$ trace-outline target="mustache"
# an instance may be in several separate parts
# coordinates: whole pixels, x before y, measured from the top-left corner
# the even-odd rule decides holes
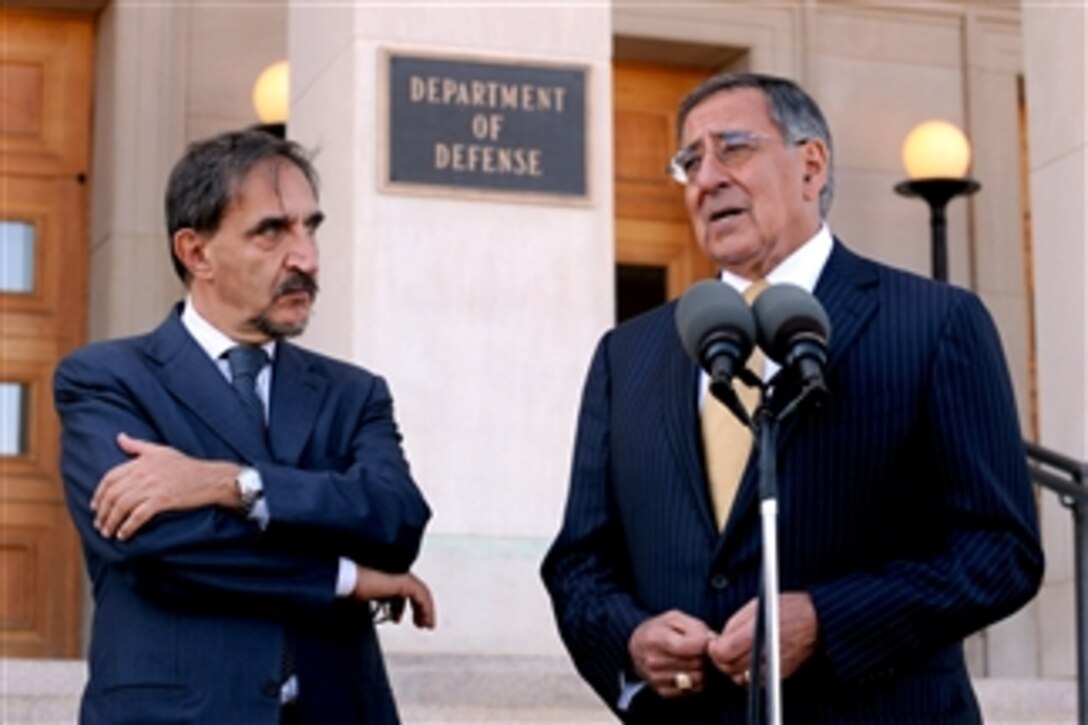
[[[312,297],[316,296],[319,289],[316,279],[310,274],[296,270],[285,280],[276,287],[273,297],[277,299],[288,294],[301,291],[306,292]]]

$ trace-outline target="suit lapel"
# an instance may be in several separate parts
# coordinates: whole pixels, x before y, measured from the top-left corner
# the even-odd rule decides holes
[[[699,372],[694,362],[690,359],[677,339],[664,363],[664,383],[661,387],[660,407],[663,411],[664,431],[681,473],[681,479],[686,482],[690,494],[695,497],[701,512],[701,523],[717,536],[715,524],[710,506],[705,470],[700,444],[697,439],[700,419],[697,403]]]
[[[311,433],[326,393],[328,382],[324,376],[315,370],[308,355],[297,347],[285,342],[279,342],[277,349],[271,392],[269,439],[276,461],[288,465],[296,464]]]
[[[151,368],[162,384],[180,403],[205,423],[210,430],[247,462],[265,461],[269,458],[268,449],[254,427],[245,423],[247,414],[242,402],[215,364],[186,331],[180,320],[180,303],[167,319],[150,336],[146,352],[151,364]]]
[[[850,252],[837,239],[834,248],[815,288],[814,294],[824,307],[830,322],[830,331],[826,369],[827,377],[831,378],[835,368],[852,346],[878,308],[878,296],[876,292],[879,281],[876,265]],[[782,422],[778,440],[779,458],[788,450],[788,445],[800,422],[819,411],[808,406]],[[830,394],[833,398],[838,391],[830,390]]]
[[[831,327],[827,368],[832,369],[850,347],[855,339],[877,308],[876,287],[879,281],[876,266],[851,252],[836,240],[832,253],[816,287],[814,294],[824,307],[828,315]]]

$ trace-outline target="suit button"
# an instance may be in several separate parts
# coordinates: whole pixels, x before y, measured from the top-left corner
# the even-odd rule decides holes
[[[260,689],[263,694],[269,697],[278,697],[282,686],[276,680],[268,679],[262,683]]]
[[[728,578],[723,574],[718,573],[712,576],[710,583],[712,588],[718,590],[725,589],[729,584]]]

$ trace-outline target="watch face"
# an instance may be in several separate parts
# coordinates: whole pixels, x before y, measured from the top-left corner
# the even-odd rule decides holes
[[[238,476],[236,480],[240,497],[239,509],[247,515],[251,512],[256,502],[261,496],[263,492],[261,487],[259,477],[253,469],[247,468],[242,471]]]

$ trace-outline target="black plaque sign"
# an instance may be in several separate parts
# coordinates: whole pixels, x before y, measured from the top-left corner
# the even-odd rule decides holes
[[[556,196],[574,199],[587,199],[586,68],[564,66],[509,64],[479,60],[451,59],[390,53],[388,57],[389,91],[388,122],[388,185],[415,184],[490,192]]]

